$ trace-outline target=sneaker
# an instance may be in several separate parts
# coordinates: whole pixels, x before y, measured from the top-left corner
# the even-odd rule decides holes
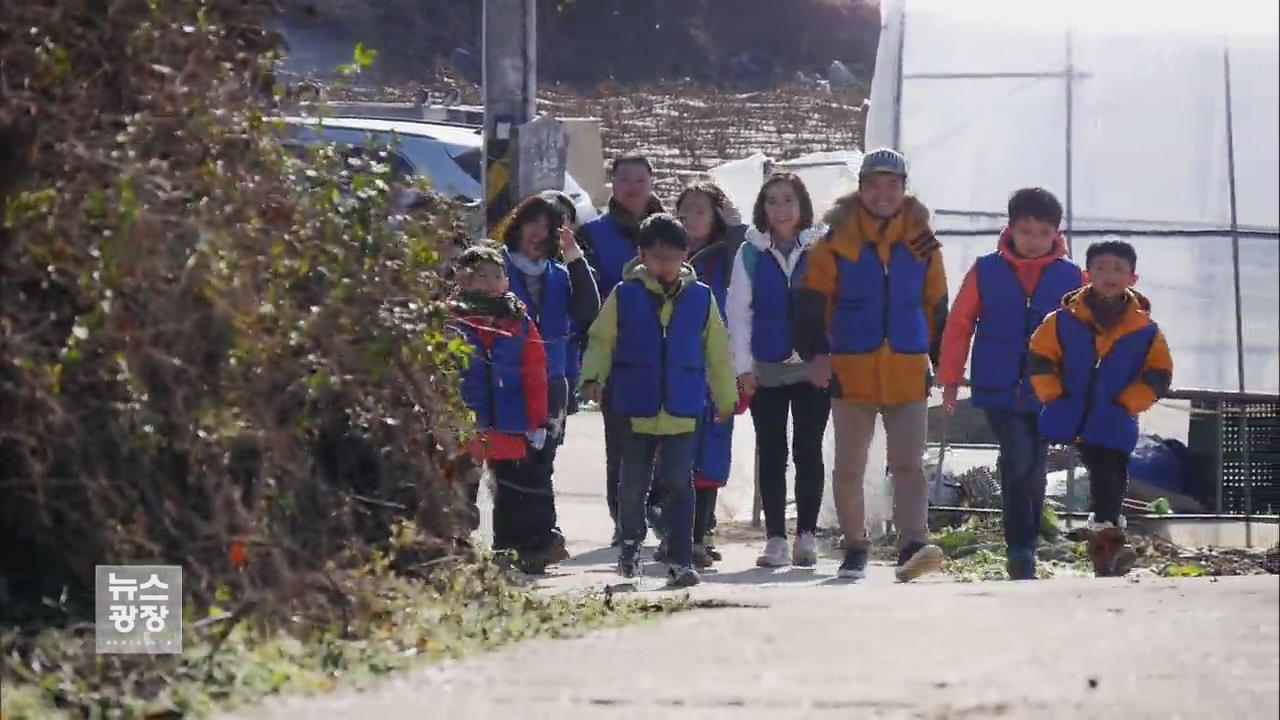
[[[629,579],[641,574],[640,546],[639,543],[628,541],[622,541],[621,546],[618,563],[618,573],[623,577]]]
[[[818,560],[818,554],[816,537],[813,533],[807,532],[798,535],[793,545],[792,558],[792,565],[799,567],[812,567],[816,565]]]
[[[756,563],[758,567],[775,568],[788,566],[788,544],[785,537],[772,537],[767,540],[765,549],[758,558]]]
[[[553,533],[553,538],[546,552],[546,564],[551,565],[557,564],[572,557],[566,547],[566,542],[558,527]]]
[[[1097,577],[1117,577],[1126,575],[1137,562],[1137,552],[1127,543],[1123,529],[1104,523],[1091,533],[1087,546],[1089,556]]]
[[[668,553],[668,546],[665,538],[661,538],[657,547],[654,551],[652,556],[654,561],[660,563],[666,562]]]
[[[543,550],[527,550],[516,553],[514,563],[516,568],[527,575],[541,575],[545,573],[545,568],[549,564],[547,551]]]
[[[714,561],[717,562],[723,560],[723,557],[714,544],[710,542],[704,544],[707,555]]]
[[[909,544],[900,551],[895,574],[899,582],[909,582],[925,574],[940,570],[944,556],[942,550],[937,546],[916,541]]]
[[[1010,580],[1036,580],[1036,559],[1034,549],[1021,547],[1008,547],[1006,569]]]
[[[837,578],[848,579],[862,579],[866,577],[866,570],[868,558],[867,548],[859,546],[847,549],[842,563],[837,573]]]
[[[673,588],[686,588],[695,586],[700,583],[700,577],[693,567],[685,566],[681,566],[671,565],[668,570],[668,587]]]
[[[714,564],[715,560],[708,551],[707,547],[703,544],[693,544],[692,552],[693,566],[698,569],[705,569],[710,567]]]

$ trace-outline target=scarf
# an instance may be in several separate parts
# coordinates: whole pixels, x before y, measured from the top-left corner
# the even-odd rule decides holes
[[[456,315],[465,316],[480,316],[491,317],[497,320],[514,317],[519,317],[523,311],[520,303],[514,294],[509,292],[498,296],[488,296],[470,292],[460,292],[450,301],[450,308]]]
[[[538,277],[544,274],[549,264],[549,260],[546,257],[539,260],[532,260],[528,258],[521,253],[515,252],[511,252],[509,256],[513,264],[519,271],[525,275]]]

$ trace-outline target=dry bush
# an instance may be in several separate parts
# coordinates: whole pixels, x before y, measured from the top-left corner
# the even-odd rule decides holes
[[[459,405],[450,381],[460,356],[443,332],[441,253],[457,226],[442,201],[395,223],[386,222],[390,189],[384,166],[333,151],[293,152],[282,145],[271,92],[275,37],[265,28],[272,2],[10,0],[0,5],[0,199],[6,215],[0,245],[0,563],[5,621],[29,620],[40,599],[66,594],[57,619],[71,619],[91,607],[94,564],[144,561],[180,564],[196,610],[220,591],[259,613],[325,616],[347,603],[341,571],[364,563],[397,525],[419,564],[447,554],[458,524],[452,480]]]

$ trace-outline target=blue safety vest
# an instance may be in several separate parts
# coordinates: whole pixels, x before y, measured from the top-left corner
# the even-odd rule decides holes
[[[980,305],[972,356],[970,377],[973,406],[984,408],[1029,411],[1039,411],[1039,402],[1030,384],[1027,361],[1030,337],[1046,315],[1060,307],[1063,296],[1081,286],[1081,270],[1068,260],[1059,259],[1043,267],[1038,283],[1030,295],[1025,292],[1013,267],[998,251],[977,259],[976,267]]]
[[[865,243],[856,262],[837,254],[837,291],[830,323],[831,351],[837,354],[862,354],[877,351],[886,340],[894,352],[901,354],[922,354],[928,351],[928,327],[923,300],[927,260],[918,258],[903,244],[895,244],[887,268],[879,259],[876,248],[870,243]]]
[[[1118,339],[1104,357],[1097,358],[1094,327],[1078,319],[1067,309],[1058,309],[1056,324],[1058,340],[1062,351],[1061,378],[1064,390],[1063,396],[1043,407],[1039,423],[1041,435],[1052,441],[1068,444],[1078,439],[1089,444],[1131,453],[1136,444],[1138,436],[1138,420],[1117,402],[1119,395],[1131,383],[1140,377],[1149,351],[1158,331],[1156,323],[1150,323]]]
[[[640,279],[621,283],[617,288],[618,331],[609,384],[613,412],[628,417],[656,417],[662,409],[674,417],[697,418],[703,413],[707,388],[703,336],[710,312],[711,292],[707,286],[699,282],[686,286],[672,301],[674,305],[667,326],[662,325],[659,312],[664,300],[650,291]]]
[[[772,252],[762,251],[749,243],[743,246],[744,262],[752,279],[752,324],[751,345],[752,355],[757,361],[774,363],[786,360],[794,353],[790,326],[791,286],[802,277],[807,264],[807,249],[803,249],[789,282],[785,272]]]
[[[525,276],[510,259],[508,253],[507,270],[512,292],[526,305],[537,326],[540,335],[545,346],[548,378],[562,378],[567,376],[567,359],[570,324],[569,308],[571,300],[571,287],[568,269],[561,263],[550,260],[543,276],[543,285],[541,291],[541,303],[536,302],[529,290]]]
[[[723,244],[727,242],[722,240],[716,245],[705,249],[692,258],[691,263],[697,273],[699,280],[710,287],[717,304],[721,316],[722,322],[726,321],[726,309],[727,291],[731,275],[733,257],[727,252],[728,248]]]
[[[638,255],[635,242],[624,234],[612,212],[608,212],[584,225],[594,254],[597,287],[602,302],[623,280],[625,266]]]
[[[732,417],[722,423],[716,423],[717,410],[708,388],[705,409],[696,430],[695,445],[694,472],[710,480],[726,483],[729,476],[731,464],[732,434],[734,421]],[[727,289],[731,275],[733,257],[726,246],[714,247],[694,257],[692,263],[702,282],[709,286],[718,306],[722,322],[725,321]]]
[[[528,319],[524,319],[518,335],[497,335],[488,351],[479,338],[479,329],[463,324],[463,332],[473,350],[462,376],[462,399],[475,414],[477,429],[491,429],[508,433],[523,433],[529,430],[525,390],[522,371],[523,349],[528,333]]]

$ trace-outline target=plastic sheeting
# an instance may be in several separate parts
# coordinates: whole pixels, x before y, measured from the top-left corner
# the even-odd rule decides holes
[[[1231,127],[1234,149],[1244,361],[1244,389],[1280,393],[1280,291],[1280,203],[1280,43],[1277,38],[1278,5],[1272,0],[1209,5],[1182,0],[1105,2],[1094,0],[908,0],[881,4],[885,18],[867,127],[867,147],[896,146],[909,157],[912,189],[935,211],[934,225],[943,241],[952,294],[976,256],[992,250],[1010,192],[1023,186],[1044,186],[1069,205],[1069,237],[1077,260],[1091,241],[1114,238],[1133,242],[1139,254],[1139,289],[1149,297],[1174,353],[1176,386],[1237,390],[1235,265],[1232,258],[1227,83],[1229,62]]]

